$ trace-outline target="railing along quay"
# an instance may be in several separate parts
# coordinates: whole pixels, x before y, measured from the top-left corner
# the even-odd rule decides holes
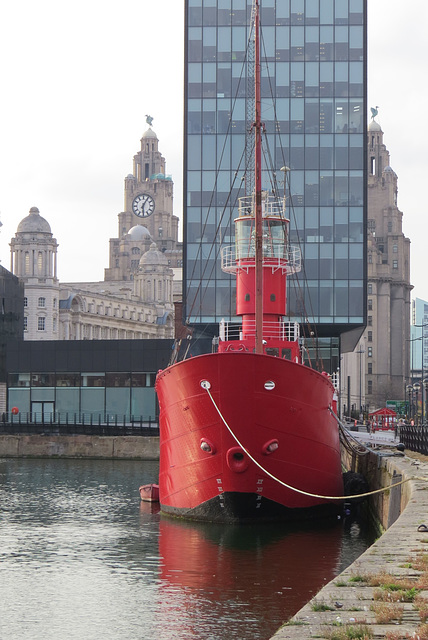
[[[32,435],[90,435],[113,436],[159,436],[159,429],[158,422],[151,417],[138,416],[138,418],[108,414],[62,413],[55,413],[46,415],[34,413],[20,413],[16,415],[9,413],[2,413],[0,423],[0,435],[9,435],[25,434]]]
[[[424,455],[428,455],[428,425],[424,424],[425,425],[401,425],[399,428],[399,435],[400,441],[404,444],[405,448],[411,451],[420,453]]]
[[[159,428],[157,420],[150,417],[133,417],[108,414],[68,413],[56,413],[44,415],[37,413],[20,413],[16,415],[9,413],[2,413],[0,421],[0,435],[28,434],[35,435],[92,435],[115,436],[159,436]],[[398,438],[408,450],[428,455],[428,425],[400,425]],[[365,429],[359,425],[360,429]]]
[[[404,424],[396,427],[395,435],[397,440],[403,444],[407,450],[425,455],[428,455],[428,424],[418,425],[410,425]],[[349,431],[356,431],[365,432],[370,430],[369,426],[358,423],[354,426],[354,421],[345,421],[345,426],[351,430]],[[382,430],[378,430],[377,433],[382,433]]]

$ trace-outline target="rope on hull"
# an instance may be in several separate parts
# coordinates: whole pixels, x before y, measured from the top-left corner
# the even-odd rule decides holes
[[[300,494],[319,499],[343,501],[358,498],[362,498],[381,493],[408,482],[412,478],[408,478],[377,490],[350,496],[328,496],[316,494],[299,489],[288,484],[272,474],[259,463],[250,453],[240,441],[227,422],[222,414],[213,397],[210,390],[211,385],[207,380],[203,380],[200,385],[207,393],[220,418],[229,432],[237,443],[246,453],[252,462],[268,476],[281,485],[290,490]],[[341,425],[340,421],[334,412],[330,409],[331,413],[335,417],[339,424],[344,429],[343,425]],[[428,478],[422,477],[414,478],[415,479],[427,481]]]

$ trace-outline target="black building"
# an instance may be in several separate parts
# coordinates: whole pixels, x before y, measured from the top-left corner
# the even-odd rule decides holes
[[[62,420],[67,415],[73,419],[75,413],[86,422],[109,419],[114,420],[116,416],[121,420],[158,420],[158,406],[154,386],[157,371],[168,366],[174,342],[170,339],[139,340],[85,341],[9,341],[6,347],[7,393],[7,412],[16,407],[22,416],[31,415],[36,420],[49,418],[50,414]],[[206,340],[192,346],[192,356],[210,349]]]
[[[19,279],[2,266],[0,266],[0,300],[1,304],[0,311],[0,382],[6,382],[6,362],[5,358],[6,346],[10,341],[23,340],[24,296],[24,284]]]

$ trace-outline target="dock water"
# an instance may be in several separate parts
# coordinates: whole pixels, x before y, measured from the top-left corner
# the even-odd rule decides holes
[[[420,530],[428,527],[428,458],[409,453],[401,454],[391,447],[390,438],[366,436],[377,449],[361,458],[348,454],[344,462],[346,468],[362,473],[367,479],[372,490],[391,485],[398,485],[370,498],[370,506],[384,532],[373,545],[342,573],[321,589],[320,592],[277,631],[272,640],[289,640],[367,638],[394,640],[403,638],[428,639],[428,631],[420,631],[424,620],[421,616],[423,605],[428,613],[428,531]],[[29,436],[22,435],[0,437],[0,455],[4,457],[51,457],[158,460],[158,438],[127,438],[71,436]],[[406,578],[408,587],[419,586],[417,598],[411,601],[395,603],[376,600],[382,592],[382,585],[375,584],[377,577],[386,581],[398,585]],[[390,620],[386,620],[388,607]],[[384,622],[380,622],[382,610]]]

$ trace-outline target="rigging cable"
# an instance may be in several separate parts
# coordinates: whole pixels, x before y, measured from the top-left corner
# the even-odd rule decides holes
[[[316,356],[315,360],[319,371],[324,369],[323,361],[319,349],[317,330],[315,324],[312,326],[309,320],[309,316],[306,309],[305,297],[301,285],[299,277],[294,272],[292,280],[295,288],[298,292],[295,297],[299,299],[303,313],[304,320],[302,323],[303,330],[306,324],[308,334],[307,338],[311,339],[313,348]],[[279,123],[271,77],[269,70],[269,66],[267,63],[266,68],[274,117],[274,122],[277,123],[276,132],[279,142],[283,165],[286,166],[286,160]],[[289,173],[287,171],[284,180],[284,191],[285,189],[285,182],[287,181],[289,197],[290,207],[293,214],[293,220],[297,239],[297,243],[302,255],[302,244],[298,230],[297,220],[292,197]],[[307,296],[309,302],[311,318],[315,318],[308,282],[304,259],[302,265],[303,281],[306,286]],[[270,160],[271,167],[274,167],[267,136],[266,135],[266,145]],[[263,31],[261,31],[261,37],[263,49],[266,57],[266,49],[263,36]],[[307,355],[310,366],[312,367],[309,352],[306,350]],[[272,171],[276,186],[276,173]],[[274,192],[277,192],[277,187]]]
[[[234,202],[230,203],[231,196],[244,156],[246,160],[244,174],[248,174],[248,163],[252,161],[248,153],[248,139],[240,159],[225,203],[217,224],[212,242],[207,255],[204,259],[202,271],[195,291],[192,296],[192,302],[186,313],[188,325],[199,299],[198,309],[201,313],[203,301],[208,290],[208,282],[203,289],[203,279],[210,280],[214,272],[221,248],[218,240],[222,224],[228,207],[231,212],[235,209],[241,186],[236,192]],[[238,100],[239,88],[243,80],[245,65],[249,66],[253,63],[248,53],[253,38],[253,29],[250,29],[246,51],[230,115],[212,191],[196,255],[193,261],[192,271],[188,279],[191,283],[194,279],[198,261],[202,261],[203,244],[202,239],[206,233],[210,214],[214,207],[213,202],[218,182],[220,169],[230,134],[234,111]],[[302,325],[303,331],[307,325],[307,338],[311,339],[316,356],[317,370],[323,370],[323,363],[319,351],[316,326],[312,327],[306,310],[305,299],[298,276],[293,274],[292,282],[299,292],[297,297],[300,301],[304,319]],[[267,152],[263,149],[266,167],[270,166],[269,175],[273,193],[278,196],[279,190],[275,172],[273,168],[272,156],[269,145],[269,139],[265,130],[263,130]],[[301,244],[293,201],[291,196],[290,179],[286,174],[284,181],[284,188],[287,181],[291,209],[293,213],[298,245],[301,251]],[[275,122],[278,122],[275,99],[273,93],[272,83],[268,65],[266,65],[268,79]],[[311,317],[314,317],[313,307],[309,290],[307,286],[307,278],[304,261],[302,261],[303,278],[307,288],[307,296],[311,309]],[[280,131],[278,127],[276,131],[279,140],[282,159],[285,166],[285,155]],[[266,49],[262,31],[261,38],[266,61]],[[309,354],[306,349],[309,365],[312,366]],[[230,212],[229,220],[225,230],[230,229]],[[209,263],[212,262],[211,270],[208,274]]]
[[[197,260],[202,258],[202,242],[208,223],[209,215],[213,207],[213,202],[216,190],[220,170],[230,134],[233,119],[232,116],[238,99],[239,89],[243,80],[245,66],[247,62],[248,53],[246,52],[242,65],[237,87],[232,106],[227,129],[225,134],[221,153],[216,172],[214,184],[212,189],[211,196],[201,235],[201,240],[198,247],[197,254],[194,259],[193,269],[188,280],[192,282],[196,270]],[[188,322],[195,307],[197,298],[202,289],[202,280],[206,273],[211,256],[216,243],[216,239],[219,235],[219,231],[224,218],[243,159],[247,153],[247,147],[246,144],[239,161],[238,167],[235,171],[232,183],[218,223],[216,227],[214,235],[207,258],[204,259],[204,266],[190,309],[187,313]],[[201,312],[202,302],[209,286],[206,286],[201,298],[199,305],[199,310]],[[233,204],[230,210],[234,211],[239,194],[237,193]],[[217,259],[221,249],[216,248],[215,259]],[[215,268],[215,262],[208,277],[211,277]],[[252,29],[247,40],[251,42]],[[247,174],[248,168],[244,162],[245,169],[244,173]],[[230,215],[229,220],[226,230],[230,227]],[[247,51],[250,48],[247,42]]]

